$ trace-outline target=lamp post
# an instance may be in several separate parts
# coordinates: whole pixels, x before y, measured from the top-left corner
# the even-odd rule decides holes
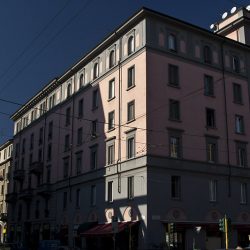
[[[199,234],[201,230],[201,226],[196,226],[195,228],[195,232],[193,238],[193,250],[197,249],[195,248],[196,242],[195,243],[196,234]]]

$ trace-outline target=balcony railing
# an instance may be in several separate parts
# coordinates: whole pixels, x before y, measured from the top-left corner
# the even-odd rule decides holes
[[[18,180],[20,181],[24,179],[25,175],[25,173],[24,169],[15,169],[13,175],[13,179]]]
[[[52,192],[51,188],[51,184],[47,183],[43,183],[45,184],[40,184],[42,185],[38,186],[37,190],[37,194],[45,198],[46,198],[50,197]]]
[[[23,191],[19,194],[19,198],[26,201],[30,201],[32,199],[33,195],[33,190],[30,188],[29,188],[22,190]]]
[[[17,193],[15,192],[11,193],[7,193],[5,199],[6,202],[9,203],[15,203],[17,200]]]
[[[32,173],[36,175],[38,175],[42,173],[43,169],[43,163],[41,162],[33,162],[30,166],[30,173]]]

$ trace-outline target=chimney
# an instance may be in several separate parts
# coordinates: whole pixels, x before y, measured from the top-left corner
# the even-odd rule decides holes
[[[246,6],[248,7],[243,7],[238,9],[234,7],[229,11],[231,12],[226,12],[222,15],[222,19],[216,23],[211,25],[210,27],[215,33],[245,44],[250,45],[250,5]]]

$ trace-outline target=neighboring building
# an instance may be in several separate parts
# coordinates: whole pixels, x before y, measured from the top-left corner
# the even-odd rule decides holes
[[[21,241],[34,247],[39,240],[59,238],[63,245],[75,246],[86,244],[89,249],[104,248],[111,249],[113,245],[111,220],[112,216],[117,217],[119,222],[116,242],[121,249],[143,249],[152,249],[168,245],[184,249],[209,249],[223,248],[223,235],[219,230],[218,221],[226,214],[232,220],[232,230],[230,234],[230,247],[247,245],[250,224],[249,201],[250,172],[248,160],[249,156],[250,123],[249,106],[249,70],[250,50],[248,46],[157,12],[143,8],[103,41],[63,75],[51,82],[12,116],[15,125],[12,179],[8,196],[8,208],[9,238],[13,241]],[[229,16],[228,20],[241,11],[249,18],[249,12],[243,8]],[[91,222],[99,223],[87,230]]]
[[[8,140],[8,141],[1,145],[0,146],[0,242],[2,243],[7,240],[5,236],[6,236],[7,220],[7,205],[5,201],[5,199],[7,192],[9,180],[8,175],[9,177],[9,172],[11,165],[12,155],[12,151],[13,147],[12,140]]]

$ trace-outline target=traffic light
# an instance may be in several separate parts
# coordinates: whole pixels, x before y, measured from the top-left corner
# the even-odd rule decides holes
[[[219,229],[221,232],[225,232],[225,218],[221,218],[223,219],[219,219]]]

